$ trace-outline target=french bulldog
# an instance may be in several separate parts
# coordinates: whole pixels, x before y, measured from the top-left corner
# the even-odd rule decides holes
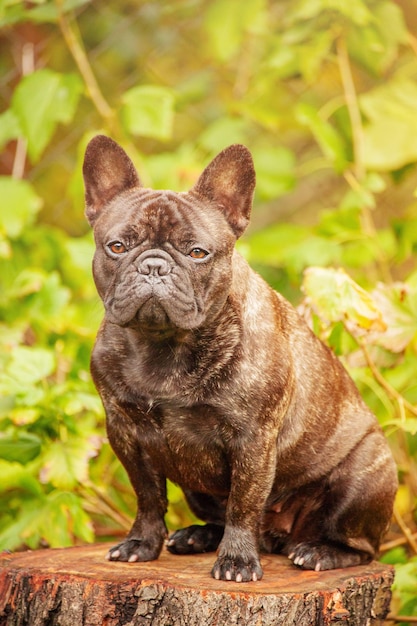
[[[255,581],[262,578],[261,552],[283,553],[299,568],[322,570],[352,566],[372,560],[391,519],[397,484],[396,467],[381,429],[337,357],[313,333],[289,303],[253,271],[234,247],[249,221],[256,176],[251,155],[244,145],[231,145],[214,158],[188,193],[144,188],[132,162],[123,149],[109,137],[99,135],[88,144],[83,168],[87,218],[94,230],[96,249],[93,264],[94,281],[106,311],[91,358],[92,377],[104,404],[109,442],[126,470],[137,496],[138,512],[127,538],[111,549],[106,557],[112,561],[145,561],[157,559],[168,534],[164,520],[167,506],[166,479],[180,486],[193,513],[206,523],[175,531],[166,544],[173,554],[218,551],[211,575],[220,580]]]

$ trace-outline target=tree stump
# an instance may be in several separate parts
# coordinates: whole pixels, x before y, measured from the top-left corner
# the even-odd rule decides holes
[[[263,556],[264,578],[259,582],[241,583],[216,581],[209,576],[215,555],[174,556],[164,550],[158,561],[131,564],[105,561],[107,545],[98,545],[0,555],[0,626],[227,626],[231,625],[254,626],[318,626],[331,624],[357,626],[381,625],[388,612],[391,595],[390,588],[393,581],[392,567],[375,562],[368,565],[324,572],[301,571],[283,557],[274,555]]]

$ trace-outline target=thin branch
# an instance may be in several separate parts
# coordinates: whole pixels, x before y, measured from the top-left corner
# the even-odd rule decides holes
[[[19,137],[16,142],[16,146],[13,163],[12,172],[12,177],[16,179],[22,179],[24,176],[27,154],[27,141],[23,137]]]
[[[386,622],[405,623],[413,623],[417,624],[417,616],[413,616],[399,615],[389,614],[386,619],[388,621]]]
[[[394,508],[394,516],[396,521],[404,535],[408,543],[414,552],[417,555],[417,543],[415,539],[413,534],[401,516],[399,512],[395,506]]]
[[[365,343],[359,339],[356,338],[365,356],[368,365],[374,377],[381,386],[382,386],[389,396],[397,401],[400,407],[400,411],[404,407],[411,413],[417,417],[417,407],[413,405],[409,402],[393,387],[388,383],[379,371],[372,359],[370,355],[369,351]]]
[[[337,58],[343,86],[345,98],[351,124],[353,141],[353,145],[355,165],[355,173],[356,177],[359,181],[363,180],[365,173],[365,168],[363,162],[363,145],[364,141],[361,115],[358,103],[357,95],[350,64],[346,43],[343,37],[339,37],[337,41]]]
[[[112,125],[114,121],[115,115],[113,110],[107,102],[102,94],[93,72],[85,51],[82,45],[77,37],[73,28],[62,8],[62,0],[55,0],[59,11],[59,24],[61,32],[83,78],[89,95],[100,116],[104,119],[107,124]]]
[[[417,57],[417,37],[413,35],[413,34],[409,32],[408,35],[408,41],[411,48],[416,55]]]
[[[346,171],[344,175],[348,183],[352,188],[360,193],[363,192],[362,183],[366,174],[366,168],[364,162],[364,137],[361,114],[348,53],[344,37],[339,37],[337,41],[337,58],[347,107],[352,131],[352,137],[354,157],[354,167],[353,172]],[[364,204],[362,211],[362,219],[364,223],[364,228],[367,235],[373,239],[376,237],[377,231],[369,207]],[[380,249],[379,254],[378,265],[385,282],[391,283],[392,279],[390,270],[384,254]]]
[[[408,543],[407,537],[401,536],[399,538],[391,540],[391,541],[384,542],[380,547],[380,551],[381,553],[385,553],[395,548],[403,546]],[[417,533],[413,533],[412,535],[413,539],[417,541]]]
[[[130,530],[132,523],[132,518],[117,509],[114,505],[110,498],[108,498],[106,494],[93,484],[90,482],[82,489],[87,500],[90,500],[88,490],[92,490],[97,499],[97,500],[92,507],[91,512],[100,512],[107,515],[119,524],[124,530]],[[100,511],[97,511],[99,507]]]
[[[27,154],[27,142],[24,137],[20,137],[17,139],[12,171],[12,177],[16,179],[21,179],[24,177]],[[22,47],[21,70],[22,76],[26,76],[33,73],[35,70],[35,47],[33,42],[26,42]]]

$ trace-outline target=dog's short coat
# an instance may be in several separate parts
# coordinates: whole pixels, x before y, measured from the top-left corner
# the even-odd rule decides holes
[[[289,303],[266,284],[233,248],[248,224],[256,178],[251,156],[246,147],[236,144],[222,151],[206,168],[191,191],[184,193],[143,188],[128,155],[112,139],[98,135],[88,145],[84,165],[87,218],[93,227],[97,246],[93,266],[96,285],[105,307],[105,315],[92,356],[92,374],[106,411],[108,438],[128,473],[138,499],[138,513],[128,537],[108,553],[109,560],[138,561],[157,559],[166,536],[166,478],[181,486],[193,512],[207,523],[176,531],[167,543],[170,551],[179,554],[218,550],[212,573],[215,579],[243,581],[261,579],[260,551],[285,553],[297,566],[315,570],[343,567],[366,562],[373,558],[390,520],[397,483],[395,466],[380,427],[337,358],[319,341]]]

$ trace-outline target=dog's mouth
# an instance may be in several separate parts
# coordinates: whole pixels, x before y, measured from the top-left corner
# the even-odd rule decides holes
[[[156,340],[160,340],[168,338],[176,334],[179,329],[170,319],[164,308],[158,301],[153,298],[149,298],[146,302],[143,303],[136,313],[133,319],[129,325],[135,327],[143,336]]]
[[[171,327],[172,325],[167,313],[160,300],[154,297],[149,297],[142,303],[136,313],[134,318],[140,326],[151,328],[158,328],[162,329]]]
[[[120,282],[114,291],[110,293],[108,298],[103,298],[106,311],[106,319],[110,322],[125,328],[131,328],[150,338],[163,338],[194,329],[201,325],[205,319],[204,303],[201,297],[197,297],[190,283],[183,281],[152,281],[139,277],[139,279]]]
[[[187,331],[175,324],[171,319],[161,304],[153,298],[150,298],[140,305],[139,309],[135,311],[131,311],[131,317],[127,318],[127,316],[115,318],[111,309],[107,311],[107,320],[124,328],[130,328],[144,338],[150,341],[158,342],[172,338],[181,338]]]

